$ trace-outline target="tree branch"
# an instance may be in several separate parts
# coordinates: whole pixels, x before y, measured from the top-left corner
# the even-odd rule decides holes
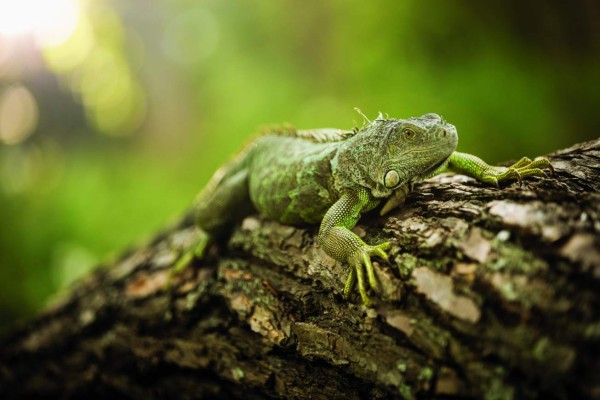
[[[0,342],[0,398],[111,396],[142,398],[313,398],[318,399],[401,398],[449,396],[494,399],[531,398],[600,398],[600,300],[600,139],[554,153],[549,157],[557,172],[552,179],[533,178],[498,189],[486,187],[464,176],[441,176],[418,185],[402,209],[388,217],[364,215],[355,231],[371,244],[392,238],[391,264],[375,263],[381,293],[371,295],[375,308],[364,308],[356,295],[347,302],[340,297],[348,269],[325,255],[315,244],[316,227],[302,229],[286,226],[255,216],[247,217],[225,242],[211,246],[208,256],[178,277],[171,292],[162,290],[179,250],[192,244],[195,233],[188,220],[158,235],[155,240],[96,270],[35,319],[15,329]]]

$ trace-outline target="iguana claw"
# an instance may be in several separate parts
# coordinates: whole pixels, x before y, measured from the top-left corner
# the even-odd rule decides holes
[[[181,274],[193,261],[195,259],[202,259],[206,249],[210,241],[210,236],[205,232],[200,229],[197,229],[197,236],[196,241],[192,248],[186,249],[185,251],[181,252],[170,271],[164,288],[169,291],[172,287],[174,278]]]
[[[548,168],[552,176],[554,174],[554,170],[548,159],[544,157],[538,157],[532,161],[532,160],[526,157],[522,157],[519,161],[508,167],[491,166],[482,173],[481,180],[493,184],[498,187],[498,182],[516,178],[521,186],[524,178],[531,176],[547,176],[547,175],[542,168]]]
[[[358,279],[358,286],[360,295],[363,302],[367,307],[371,305],[367,292],[365,281],[363,266],[366,269],[369,286],[374,290],[378,290],[378,284],[371,261],[371,256],[376,256],[388,262],[388,256],[386,252],[390,246],[390,242],[385,242],[376,246],[365,245],[358,250],[348,258],[351,269],[343,291],[344,297],[348,297]]]

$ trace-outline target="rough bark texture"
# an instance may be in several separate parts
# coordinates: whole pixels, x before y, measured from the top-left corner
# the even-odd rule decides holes
[[[172,292],[162,291],[178,248],[189,246],[195,235],[188,221],[94,272],[33,321],[16,329],[0,341],[0,398],[60,397],[191,398],[297,398],[332,399],[442,397],[501,399],[540,398],[600,398],[600,139],[550,155],[557,174],[552,179],[527,179],[521,187],[516,183],[492,189],[462,176],[442,176],[419,185],[401,210],[390,216],[364,215],[356,230],[369,244],[392,238],[395,242],[389,264],[375,262],[381,291],[371,295],[375,308],[361,306],[357,296],[345,302],[340,295],[348,269],[326,256],[315,244],[316,227],[297,229],[253,216],[245,219],[226,242],[212,246],[209,256],[176,278]]]

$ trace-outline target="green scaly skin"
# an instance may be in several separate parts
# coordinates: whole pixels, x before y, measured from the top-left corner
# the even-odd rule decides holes
[[[465,174],[485,183],[498,186],[498,182],[532,176],[545,176],[543,168],[553,169],[546,158],[522,159],[510,167],[492,167],[476,156],[455,151],[458,140],[456,128],[435,114],[427,114],[421,117],[403,120],[379,117],[359,130],[350,132],[327,129],[304,131],[289,129],[265,134],[251,143],[233,160],[218,171],[196,200],[196,224],[200,233],[199,243],[194,250],[184,254],[173,269],[175,273],[183,269],[194,257],[201,258],[208,243],[227,232],[237,221],[256,211],[269,218],[291,225],[320,224],[317,242],[329,256],[350,266],[350,271],[344,290],[344,297],[348,297],[356,282],[364,305],[369,305],[368,287],[377,290],[378,285],[371,261],[373,255],[387,261],[388,242],[370,246],[351,231],[363,213],[375,208],[386,200],[380,211],[382,215],[402,205],[414,182],[448,171]]]

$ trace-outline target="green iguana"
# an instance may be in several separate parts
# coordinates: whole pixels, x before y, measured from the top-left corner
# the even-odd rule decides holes
[[[363,213],[373,209],[385,201],[380,213],[384,214],[401,205],[415,182],[446,171],[465,174],[485,183],[498,186],[498,181],[534,176],[547,176],[541,168],[553,169],[547,159],[539,157],[534,160],[523,158],[510,167],[491,166],[476,156],[455,151],[458,140],[456,128],[436,114],[430,113],[417,118],[401,119],[385,118],[380,114],[378,118],[352,131],[330,129],[304,130],[284,129],[264,134],[252,142],[233,160],[218,170],[198,197],[195,204],[195,220],[200,233],[199,243],[194,250],[187,253],[176,263],[173,271],[179,271],[195,257],[202,257],[207,244],[245,216],[255,211],[271,219],[290,225],[320,224],[317,242],[329,256],[351,267],[343,293],[346,298],[357,281],[363,303],[369,305],[365,275],[370,287],[376,291],[378,285],[370,258],[375,255],[387,261],[388,242],[370,246],[351,231]]]

